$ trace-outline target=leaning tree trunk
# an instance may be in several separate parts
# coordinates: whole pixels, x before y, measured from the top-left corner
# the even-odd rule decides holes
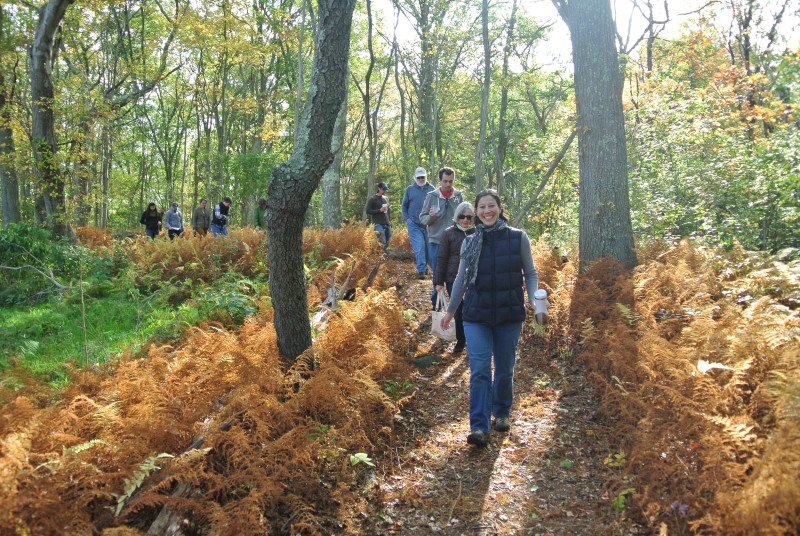
[[[570,29],[574,61],[579,157],[579,253],[581,266],[599,257],[612,256],[632,267],[637,265],[630,214],[624,117],[621,97],[623,79],[620,71],[615,41],[615,29],[609,0],[553,0]]]
[[[347,98],[350,33],[355,0],[319,0],[318,7],[319,26],[311,77],[297,141],[289,160],[274,168],[268,191],[267,227],[268,231],[269,283],[274,311],[274,323],[279,351],[288,357],[295,358],[312,344],[302,253],[303,218],[313,193],[334,157],[331,142],[335,123],[343,100]]]
[[[34,152],[38,180],[46,218],[45,224],[50,228],[54,236],[74,238],[74,233],[67,218],[65,202],[65,184],[56,159],[57,148],[55,136],[53,103],[54,97],[54,88],[52,78],[53,64],[55,60],[54,49],[55,35],[68,7],[75,0],[51,0],[39,10],[39,19],[34,39],[29,50],[31,91],[32,129],[32,145]]]

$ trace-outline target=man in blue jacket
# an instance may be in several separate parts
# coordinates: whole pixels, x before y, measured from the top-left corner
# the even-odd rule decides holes
[[[427,171],[419,166],[414,172],[415,183],[407,187],[402,202],[402,217],[406,221],[410,240],[416,259],[417,278],[426,279],[427,263],[427,228],[420,220],[419,216],[422,210],[423,204],[428,193],[433,191],[434,187],[427,182]]]

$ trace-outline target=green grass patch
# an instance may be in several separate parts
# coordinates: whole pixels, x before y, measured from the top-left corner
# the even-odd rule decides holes
[[[140,298],[137,293],[118,290],[101,297],[84,296],[85,314],[85,343],[84,338],[84,326],[80,296],[27,306],[4,307],[0,315],[0,371],[10,368],[15,358],[23,368],[51,383],[63,383],[67,378],[68,363],[79,367],[106,362],[130,348],[134,352],[144,343],[152,338],[167,340],[175,339],[187,324],[195,324],[202,320],[196,309],[188,305],[174,307],[155,296]]]

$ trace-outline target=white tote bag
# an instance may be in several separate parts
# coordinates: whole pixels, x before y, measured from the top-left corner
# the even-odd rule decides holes
[[[431,314],[431,331],[433,335],[447,341],[452,341],[456,339],[455,320],[451,320],[451,323],[449,329],[445,330],[441,328],[441,319],[445,316],[448,305],[448,301],[443,290],[441,292],[437,292],[437,297],[435,310]]]

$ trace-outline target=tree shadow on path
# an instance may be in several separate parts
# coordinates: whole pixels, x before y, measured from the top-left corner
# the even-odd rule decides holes
[[[550,349],[526,326],[523,331],[515,374],[515,397],[509,433],[492,432],[488,447],[480,450],[465,443],[469,428],[468,405],[469,370],[467,354],[451,355],[452,343],[443,343],[428,335],[430,327],[428,295],[431,281],[405,283],[403,293],[408,305],[420,310],[415,357],[434,362],[430,366],[417,370],[409,380],[413,386],[413,394],[397,416],[392,472],[378,477],[372,515],[362,525],[365,533],[386,535],[393,534],[621,534],[619,515],[612,512],[602,490],[609,469],[601,461],[608,451],[596,434],[594,397],[584,384],[584,373],[569,354]]]

